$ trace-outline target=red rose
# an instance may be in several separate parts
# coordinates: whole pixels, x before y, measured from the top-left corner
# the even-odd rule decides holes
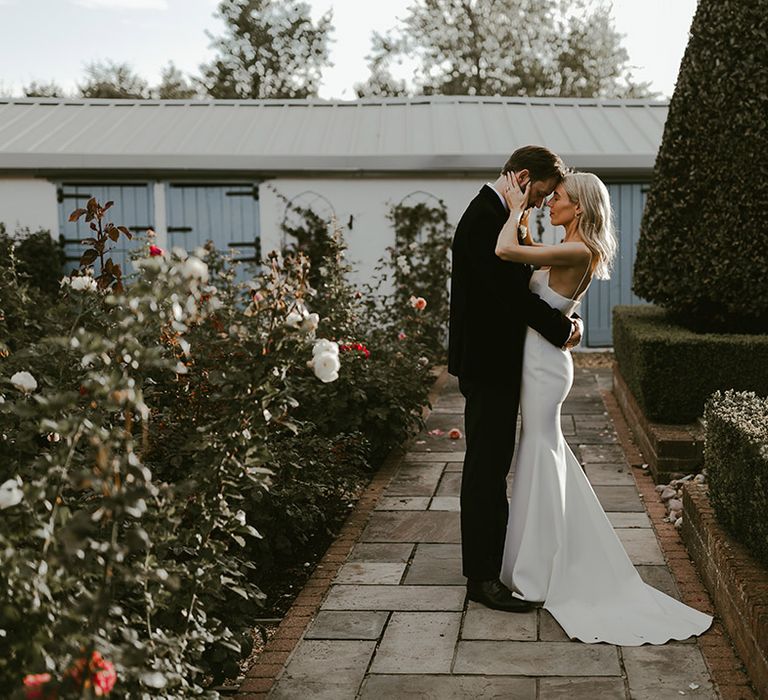
[[[159,247],[155,245],[150,245],[149,252],[151,257],[152,256],[161,256],[164,254],[164,250]]]
[[[26,700],[54,700],[57,696],[56,689],[46,690],[45,685],[51,682],[51,676],[48,672],[42,674],[30,674],[25,677],[23,681],[24,691]]]

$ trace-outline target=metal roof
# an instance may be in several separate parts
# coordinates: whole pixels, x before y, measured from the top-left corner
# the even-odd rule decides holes
[[[0,173],[143,173],[275,174],[284,173],[453,173],[497,170],[511,151],[524,144],[542,144],[559,153],[570,167],[617,173],[652,171],[668,110],[667,101],[442,96],[341,101],[303,100],[218,100],[214,101],[17,98],[0,99]]]

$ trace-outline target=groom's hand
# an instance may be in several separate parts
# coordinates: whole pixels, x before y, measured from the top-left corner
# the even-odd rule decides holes
[[[583,323],[582,319],[577,317],[578,318],[570,318],[573,326],[573,330],[569,338],[564,347],[565,349],[570,350],[577,346],[581,341],[583,330]]]

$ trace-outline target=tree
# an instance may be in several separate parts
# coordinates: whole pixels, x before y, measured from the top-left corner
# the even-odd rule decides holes
[[[64,91],[55,81],[45,82],[32,81],[29,85],[25,86],[23,90],[26,97],[64,97]]]
[[[212,62],[201,66],[201,85],[211,97],[232,99],[303,98],[316,95],[322,69],[329,64],[328,53],[329,36],[332,29],[332,12],[326,12],[315,25],[309,15],[310,7],[306,2],[296,1],[281,2],[277,0],[222,0],[217,9],[226,26],[225,34],[217,38],[209,35],[218,54]]]
[[[152,95],[158,99],[187,99],[194,98],[197,94],[197,90],[187,80],[182,72],[175,66],[173,62],[169,62],[167,66],[162,70],[161,77],[161,83],[152,90]]]
[[[148,97],[149,87],[146,81],[135,73],[129,64],[107,61],[102,63],[94,62],[86,66],[86,84],[78,86],[82,97],[89,98],[121,98],[144,99]]]
[[[372,52],[368,57],[370,74],[366,82],[354,84],[354,88],[359,98],[378,96],[403,96],[407,94],[407,88],[404,80],[398,80],[393,77],[387,65],[390,57],[395,48],[388,37],[374,31],[372,39],[373,48]]]
[[[416,0],[399,27],[384,35],[374,34],[372,52],[369,59],[372,75],[368,83],[358,87],[358,94],[375,94],[377,89],[376,74],[387,70],[391,61],[404,56],[414,57],[419,64],[414,77],[416,93],[454,95],[548,95],[568,97],[603,97],[648,96],[648,84],[634,84],[627,67],[628,54],[620,43],[621,36],[616,32],[605,0],[578,0],[568,3],[561,0]],[[388,94],[386,81],[379,94]]]
[[[768,200],[768,171],[764,156],[768,151],[768,74],[765,70],[768,27],[768,0],[745,3],[740,0],[699,0],[669,111],[641,227],[634,273],[634,291],[640,296],[665,307],[684,324],[703,330],[714,329],[768,332],[768,296],[764,292],[768,268],[764,231],[765,204]]]

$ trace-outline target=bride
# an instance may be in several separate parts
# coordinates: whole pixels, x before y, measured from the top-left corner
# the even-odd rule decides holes
[[[515,470],[500,580],[520,599],[542,602],[570,637],[589,643],[604,642],[626,646],[661,643],[704,633],[712,623],[712,617],[687,606],[643,582],[626,553],[580,465],[564,439],[560,425],[561,408],[574,380],[571,353],[554,346],[529,326],[524,345],[521,405],[522,429],[515,457]],[[566,227],[562,244],[548,246],[533,243],[528,233],[521,242],[518,235],[528,203],[528,185],[523,189],[511,172],[503,192],[511,212],[497,239],[496,254],[504,260],[531,264],[539,268],[532,275],[529,288],[552,306],[568,316],[576,309],[593,276],[606,280],[617,247],[611,223],[610,199],[605,185],[592,173],[570,173],[556,187],[549,202],[551,224]]]

